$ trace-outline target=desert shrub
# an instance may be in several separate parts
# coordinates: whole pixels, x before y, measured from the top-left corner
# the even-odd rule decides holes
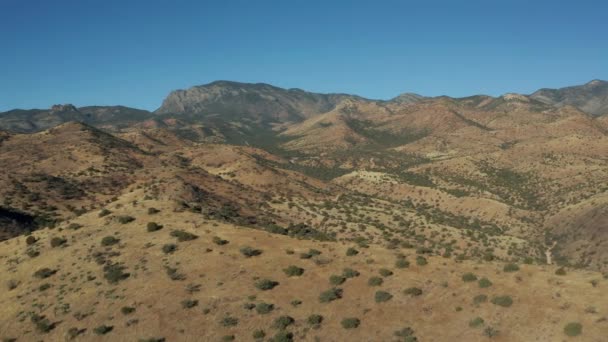
[[[262,330],[256,330],[252,333],[252,337],[256,340],[260,340],[266,337],[266,333]]]
[[[37,250],[32,248],[26,251],[26,253],[30,258],[34,258],[39,256],[40,254],[41,253]]]
[[[416,259],[416,264],[420,266],[428,265],[426,264],[428,263],[426,258],[422,256],[417,256]]]
[[[267,314],[273,311],[274,309],[274,305],[269,303],[267,303],[261,302],[263,303],[258,303],[255,308],[257,313],[260,314]]]
[[[33,236],[31,235],[27,237],[25,241],[28,246],[35,244],[37,241],[37,239]]]
[[[393,272],[391,270],[384,268],[383,268],[379,270],[379,274],[384,277],[388,277],[393,275]]]
[[[147,225],[147,231],[150,232],[154,232],[159,230],[163,228],[163,226],[158,224],[159,223],[153,222],[148,222]]]
[[[243,306],[244,309],[248,310],[252,310],[257,306],[253,303],[245,303]]]
[[[166,266],[165,268],[166,272],[170,279],[175,281],[184,280],[186,279],[186,276],[183,274],[178,272],[178,270],[179,269]]]
[[[94,333],[98,335],[104,335],[112,331],[113,330],[113,326],[110,326],[102,325],[93,329]]]
[[[422,295],[423,291],[419,288],[415,287],[411,287],[404,290],[404,294],[409,296],[414,297]]]
[[[368,279],[368,285],[371,286],[379,286],[383,284],[383,279],[380,277],[372,277]]]
[[[289,277],[297,276],[301,276],[304,272],[304,269],[294,265],[291,265],[284,269],[283,268],[283,272]]]
[[[478,279],[476,275],[470,272],[463,274],[462,279],[463,282],[470,282],[477,281],[477,279]]]
[[[479,294],[481,295],[478,295],[473,298],[473,302],[475,305],[479,305],[479,304],[487,302],[488,298],[488,296],[484,294]]]
[[[354,329],[359,327],[361,322],[360,321],[358,318],[350,317],[352,318],[346,318],[341,321],[341,324],[344,329]]]
[[[377,291],[375,294],[375,302],[379,303],[388,301],[388,300],[392,299],[393,296],[389,293],[385,291]]]
[[[566,271],[565,268],[561,267],[559,268],[555,271],[556,276],[557,275],[561,275],[560,276],[566,275]]]
[[[198,300],[188,299],[184,300],[181,303],[182,308],[187,309],[193,308],[194,307],[198,305]]]
[[[162,249],[163,253],[168,254],[170,254],[176,251],[178,247],[176,244],[170,243],[171,244],[167,244],[163,245]]]
[[[319,301],[322,303],[326,303],[342,298],[343,290],[339,288],[332,288],[321,293],[319,297]]]
[[[199,237],[198,236],[188,232],[181,230],[175,230],[170,233],[171,237],[176,237],[179,242],[190,241],[195,239]]]
[[[238,318],[236,318],[231,316],[227,316],[223,318],[222,319],[220,322],[221,325],[225,327],[230,327],[238,325],[239,321]]]
[[[51,286],[51,284],[47,283],[40,285],[38,289],[41,292],[46,290],[50,288]]]
[[[83,225],[76,223],[71,223],[68,227],[68,229],[73,230],[77,230],[83,227]]]
[[[323,315],[313,314],[307,318],[307,323],[310,325],[317,326],[321,324],[323,320]]]
[[[235,340],[235,336],[233,335],[226,335],[221,338],[221,341],[224,342],[228,342],[233,341]]]
[[[125,266],[117,264],[112,264],[104,266],[104,278],[111,284],[115,284],[123,280],[127,279],[130,275],[130,274],[123,271],[127,268]]]
[[[491,338],[498,336],[499,332],[498,330],[490,326],[489,326],[485,328],[483,333],[486,337]]]
[[[225,245],[229,243],[229,241],[221,238],[217,236],[214,236],[212,240],[213,243],[220,246]]]
[[[498,305],[504,307],[509,307],[512,305],[513,301],[511,297],[507,295],[503,295],[505,296],[497,296],[493,297],[491,301],[493,304]]]
[[[354,256],[360,253],[359,252],[359,251],[354,248],[350,247],[351,248],[348,248],[346,252],[346,256]]]
[[[55,274],[58,271],[48,268],[43,268],[38,270],[32,275],[35,277],[40,279],[44,279],[49,277]]]
[[[11,279],[7,282],[7,286],[9,291],[12,290],[16,289],[19,285],[20,283],[19,281],[12,279]]]
[[[340,275],[331,275],[329,279],[330,284],[335,285],[339,285],[343,284],[346,280],[346,279],[344,276]]]
[[[478,284],[480,288],[487,288],[493,285],[493,283],[488,279],[484,277],[484,278],[479,279]]]
[[[583,328],[581,324],[577,322],[569,322],[564,328],[564,333],[568,336],[572,337],[577,336],[581,334]]]
[[[269,342],[292,342],[294,337],[293,333],[286,331],[282,330],[278,332],[272,337],[272,338],[267,341]]]
[[[395,267],[398,268],[402,269],[404,268],[408,268],[410,264],[405,258],[399,258],[395,263]]]
[[[151,208],[148,208],[147,212],[150,216],[151,215],[155,214],[161,211],[153,207],[149,207]]]
[[[357,277],[361,274],[359,272],[351,268],[345,268],[343,271],[342,275],[346,278],[352,278]]]
[[[121,216],[118,216],[117,219],[119,223],[123,224],[127,224],[131,222],[135,221],[135,218],[131,216],[125,215]]]
[[[255,249],[249,246],[245,246],[241,248],[240,247],[240,251],[245,257],[250,258],[248,257],[258,256],[262,254],[262,251],[258,249]]]
[[[64,238],[60,237],[53,237],[50,242],[51,247],[55,248],[56,247],[64,246],[67,242],[68,241]]]
[[[274,320],[273,327],[277,329],[281,329],[282,330],[293,324],[295,321],[292,317],[284,315],[280,316]]]
[[[139,339],[139,342],[166,342],[166,338],[162,337],[158,338],[159,337],[153,337],[151,338],[147,338]]]
[[[477,317],[469,321],[469,327],[476,328],[480,327],[481,326],[485,323],[483,319],[481,317]]]
[[[111,246],[117,244],[120,240],[112,236],[107,236],[103,238],[102,237],[101,244],[103,246]]]
[[[300,254],[300,258],[303,259],[309,259],[315,256],[321,255],[322,254],[321,251],[315,249],[311,249],[307,252],[303,253]]]
[[[419,340],[415,337],[414,332],[414,330],[410,327],[406,327],[402,329],[395,331],[394,334],[395,336],[399,337],[399,340],[405,342],[416,342]]]
[[[47,333],[54,329],[55,328],[55,324],[50,322],[45,316],[42,316],[37,314],[33,314],[30,318],[32,323],[35,325],[37,331],[41,333]]]
[[[112,213],[110,210],[103,208],[105,209],[103,209],[99,212],[98,217],[103,217],[108,215]]]
[[[518,265],[513,263],[509,263],[505,265],[503,269],[504,272],[515,272],[520,270],[518,269],[520,269]]]
[[[260,279],[262,280],[258,280],[255,284],[255,287],[263,291],[271,290],[278,285],[279,285],[279,282],[268,279]]]
[[[133,307],[130,307],[126,306],[121,308],[121,313],[124,315],[128,315],[136,311],[137,310]]]

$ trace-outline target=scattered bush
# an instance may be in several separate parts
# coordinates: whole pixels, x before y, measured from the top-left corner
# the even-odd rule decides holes
[[[153,222],[148,222],[147,225],[147,231],[150,232],[154,232],[159,230],[163,228],[163,226],[158,224],[159,223]]]
[[[279,285],[279,282],[267,279],[261,279],[255,283],[255,287],[263,291],[271,290],[278,285]]]
[[[98,335],[104,335],[112,331],[113,330],[113,326],[110,326],[102,325],[93,329],[94,333]]]
[[[402,329],[394,332],[394,335],[400,338],[399,340],[401,341],[408,342],[417,342],[418,340],[414,335],[414,331],[411,327],[406,327]]]
[[[112,213],[110,210],[103,208],[105,209],[103,209],[99,212],[98,217],[103,217],[108,215]]]
[[[360,253],[359,252],[359,251],[354,248],[350,247],[351,248],[348,248],[346,252],[346,256],[354,256]]]
[[[329,279],[330,283],[333,285],[339,285],[343,284],[346,280],[346,279],[344,276],[340,275],[331,275]]]
[[[170,233],[171,237],[176,237],[179,242],[190,241],[195,239],[199,237],[198,236],[188,232],[181,230],[175,230]]]
[[[488,279],[484,277],[484,278],[479,279],[478,284],[480,288],[487,288],[493,285],[493,283]]]
[[[346,318],[341,321],[341,324],[344,329],[354,329],[359,327],[361,322],[360,321],[358,318]]]
[[[64,246],[67,242],[68,241],[64,238],[60,237],[53,237],[50,242],[51,247],[55,248],[57,247]]]
[[[393,275],[393,272],[391,270],[384,268],[383,268],[379,270],[379,274],[384,277],[388,277]]]
[[[290,266],[284,269],[283,270],[285,274],[289,277],[297,276],[301,276],[304,272],[304,269],[294,265],[290,265]]]
[[[300,254],[300,258],[303,259],[309,259],[315,256],[321,255],[321,251],[315,249],[311,249],[307,252],[303,253]]]
[[[55,323],[51,323],[45,316],[41,316],[34,313],[31,317],[32,324],[33,322],[36,327],[36,330],[42,333],[47,333],[54,329],[55,327]]]
[[[262,254],[262,251],[258,249],[255,249],[249,246],[245,246],[240,249],[241,255],[242,253],[245,257],[250,258],[248,257],[258,256]]]
[[[479,305],[479,304],[487,302],[488,298],[488,296],[484,294],[479,294],[481,295],[478,295],[473,298],[473,302],[475,305]]]
[[[565,268],[561,267],[559,268],[555,271],[556,276],[557,275],[561,275],[560,276],[566,275],[566,271]]]
[[[117,219],[119,223],[123,224],[127,224],[131,222],[135,221],[135,218],[131,216],[118,216]]]
[[[38,270],[33,274],[35,278],[43,279],[47,278],[55,274],[58,271],[48,268],[43,268]]]
[[[404,258],[399,258],[395,263],[395,267],[398,268],[402,269],[404,268],[408,268],[410,265],[409,261],[408,261]]]
[[[229,316],[225,316],[220,322],[221,325],[225,327],[230,327],[238,325],[239,321],[238,318],[233,317]]]
[[[266,337],[266,333],[262,330],[255,330],[252,335],[252,337],[256,340],[260,340]]]
[[[273,324],[273,327],[277,329],[283,330],[294,323],[295,321],[292,317],[284,315],[277,318],[275,320]]]
[[[193,308],[194,307],[198,305],[198,300],[188,299],[181,301],[182,308],[187,309]]]
[[[37,241],[37,239],[33,236],[31,235],[27,237],[25,241],[28,246],[35,244]]]
[[[491,338],[498,336],[499,332],[499,331],[494,328],[489,326],[485,328],[483,333],[486,337]]]
[[[51,286],[51,284],[47,283],[40,285],[38,290],[41,292],[42,292],[50,288]]]
[[[225,245],[229,243],[229,241],[221,238],[217,236],[214,236],[212,240],[212,242],[216,244],[217,245],[221,246]]]
[[[419,288],[415,287],[411,287],[404,290],[404,294],[409,296],[414,297],[422,295],[423,291]]]
[[[155,214],[161,211],[155,208],[151,207],[149,208],[148,208],[147,212],[150,216],[151,215]]]
[[[368,284],[370,286],[379,286],[383,284],[383,279],[380,277],[371,277],[370,279],[369,277]]]
[[[169,243],[171,244],[167,244],[163,245],[162,249],[163,253],[168,254],[170,254],[176,251],[178,247],[176,244]]]
[[[311,314],[307,319],[307,323],[314,326],[317,326],[321,324],[323,320],[323,316],[316,314]]]
[[[393,296],[389,293],[385,291],[377,291],[375,294],[375,302],[379,303],[389,301]]]
[[[342,275],[346,278],[352,278],[357,277],[361,274],[359,272],[351,268],[345,268],[343,271]]]
[[[572,337],[580,335],[582,332],[582,328],[583,328],[581,324],[577,322],[569,322],[564,328],[564,333],[568,336]]]
[[[481,326],[485,323],[483,319],[481,317],[477,317],[473,319],[469,322],[469,327],[473,328],[477,328]]]
[[[117,244],[120,240],[112,236],[107,236],[103,238],[102,237],[101,244],[103,246],[111,246]]]
[[[520,269],[518,265],[513,263],[508,263],[510,264],[506,264],[503,269],[504,272],[515,272],[520,270],[518,269]]]
[[[104,278],[111,284],[116,284],[121,281],[126,279],[131,275],[123,271],[127,268],[125,266],[117,264],[112,264],[104,266]]]
[[[269,338],[269,342],[292,342],[293,340],[293,333],[286,331],[282,330],[278,332],[270,339]]]
[[[274,310],[274,306],[273,304],[265,303],[261,302],[263,303],[258,303],[255,308],[257,313],[260,314],[267,314],[273,311]]]
[[[128,315],[136,311],[137,310],[133,307],[130,307],[126,306],[121,308],[121,313],[124,315]]]
[[[504,296],[496,296],[492,298],[491,302],[496,305],[498,305],[504,307],[509,307],[512,305],[513,301],[511,297],[506,295]]]
[[[465,282],[470,282],[477,281],[477,279],[478,279],[476,275],[470,272],[466,273],[462,276],[462,281]]]
[[[342,298],[343,290],[339,288],[333,288],[328,290],[321,293],[319,297],[319,301],[322,303],[326,303]]]
[[[428,265],[426,264],[428,263],[426,258],[422,256],[417,256],[416,259],[416,264],[420,266]]]

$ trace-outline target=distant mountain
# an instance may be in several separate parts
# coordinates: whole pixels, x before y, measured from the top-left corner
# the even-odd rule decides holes
[[[415,103],[426,99],[428,98],[421,95],[413,93],[403,93],[391,99],[389,102],[393,103],[404,104]]]
[[[309,92],[299,89],[285,89],[262,83],[243,83],[227,81],[217,81],[209,84],[193,87],[186,90],[178,90],[171,92],[155,112],[157,114],[198,114],[211,115],[216,114],[225,117],[245,117],[260,121],[301,121],[312,116],[332,110],[337,104],[346,99],[363,99],[359,96],[344,94],[322,94]]]
[[[559,107],[566,105],[571,105],[576,107],[587,113],[594,115],[603,115],[608,114],[608,82],[600,80],[594,80],[583,85],[567,87],[558,89],[541,89],[530,95],[531,98],[539,101]]]

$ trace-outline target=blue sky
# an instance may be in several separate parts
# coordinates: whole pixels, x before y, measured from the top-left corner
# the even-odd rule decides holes
[[[169,91],[222,79],[249,82],[260,82],[321,92],[348,92],[371,98],[388,99],[405,91],[431,96],[439,95],[464,96],[480,93],[498,95],[508,92],[528,93],[542,87],[559,87],[584,83],[593,79],[608,79],[608,1],[329,1],[233,1],[25,0],[0,0],[0,111],[15,108],[46,108],[56,103],[72,103],[79,106],[119,104],[155,110]]]

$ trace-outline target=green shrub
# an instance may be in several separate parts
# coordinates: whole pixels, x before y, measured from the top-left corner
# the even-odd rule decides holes
[[[284,273],[289,277],[300,276],[304,273],[304,269],[294,265],[291,265],[284,269],[283,268]]]
[[[120,240],[116,238],[113,236],[107,236],[103,238],[102,237],[101,244],[103,246],[111,246],[117,244]]]
[[[375,302],[379,303],[389,301],[393,296],[389,293],[385,291],[377,291],[375,294]]]
[[[240,249],[241,255],[242,253],[245,257],[250,258],[248,257],[258,256],[262,254],[262,251],[258,249],[255,249],[249,246],[245,246]]]
[[[135,218],[131,216],[118,216],[117,219],[119,223],[123,224],[127,224],[131,222],[135,221]]]
[[[422,256],[417,256],[416,259],[416,264],[420,266],[428,265],[426,264],[428,263],[426,258]]]
[[[136,311],[137,310],[133,307],[130,307],[126,306],[121,308],[121,313],[124,315],[128,315]]]
[[[51,286],[51,284],[47,283],[40,285],[38,289],[41,293],[42,292],[50,288]]]
[[[256,340],[260,340],[266,337],[266,333],[262,330],[255,330],[252,335],[252,337]]]
[[[409,260],[408,262],[405,258],[401,258],[396,261],[395,266],[397,268],[403,269],[404,268],[408,268],[410,265]]]
[[[478,279],[476,275],[470,272],[463,274],[462,279],[463,282],[470,282],[477,281],[477,279]]]
[[[351,268],[345,268],[343,271],[342,275],[346,278],[352,278],[357,277],[361,274],[359,272]]]
[[[491,302],[496,305],[498,305],[504,307],[509,307],[512,305],[513,301],[511,297],[507,295],[503,296],[496,296],[492,298]]]
[[[479,279],[478,284],[480,288],[487,288],[493,285],[493,283],[488,279],[484,277],[484,278]]]
[[[344,329],[354,329],[359,327],[361,322],[360,321],[358,318],[350,317],[352,318],[346,318],[341,321],[341,324]]]
[[[163,245],[162,249],[163,253],[168,254],[170,254],[174,252],[178,249],[178,246],[176,244],[170,243],[171,244],[167,244]]]
[[[322,254],[321,251],[315,249],[311,249],[307,252],[303,253],[300,254],[300,258],[303,259],[309,259],[313,257],[313,256],[317,256]]]
[[[155,208],[151,207],[149,208],[148,208],[147,212],[150,216],[151,215],[155,214],[161,211]]]
[[[292,342],[293,340],[293,333],[286,331],[282,330],[278,332],[272,337],[272,338],[267,341],[269,342]]]
[[[194,307],[198,305],[198,300],[188,299],[181,301],[182,308],[187,309],[189,309]]]
[[[258,280],[255,284],[255,287],[263,291],[271,290],[275,287],[279,285],[279,282],[267,279],[260,279],[262,280]]]
[[[125,266],[117,264],[112,264],[104,266],[104,278],[111,284],[115,284],[122,280],[126,279],[131,275],[123,271],[127,268]]]
[[[103,208],[105,209],[103,209],[99,212],[98,217],[103,217],[108,215],[112,213],[110,210]]]
[[[483,319],[481,317],[477,317],[469,321],[469,327],[473,328],[477,328],[481,326],[485,323]]]
[[[368,285],[371,286],[379,286],[383,284],[383,279],[380,277],[372,277],[368,279]]]
[[[393,275],[393,272],[391,270],[384,268],[383,268],[379,270],[379,274],[384,277],[388,277]]]
[[[57,270],[53,270],[49,268],[43,268],[38,270],[32,275],[35,277],[40,279],[44,279],[49,277],[53,275],[57,272]]]
[[[503,269],[504,272],[515,272],[520,270],[518,269],[520,269],[518,265],[513,263],[508,263],[510,264],[506,264]]]
[[[583,328],[581,324],[577,322],[569,322],[564,328],[564,333],[568,336],[572,337],[577,336],[581,334]]]
[[[60,237],[53,237],[50,242],[51,247],[55,248],[58,247],[64,246],[67,242],[68,241],[64,238]]]
[[[414,330],[410,327],[405,327],[404,329],[398,330],[394,332],[394,335],[400,338],[399,340],[405,342],[417,342],[418,340],[414,335]]]
[[[561,267],[559,268],[555,271],[556,276],[557,275],[561,275],[560,276],[566,275],[566,271],[565,268]]]
[[[198,238],[198,236],[188,232],[181,230],[175,230],[170,233],[171,237],[176,237],[179,242],[190,241]]]
[[[342,298],[343,290],[339,288],[333,288],[328,290],[321,293],[319,297],[319,301],[322,303],[326,303]]]
[[[499,331],[492,327],[489,326],[485,328],[483,333],[486,337],[491,338],[498,336],[499,332]]]
[[[314,326],[317,326],[321,324],[323,320],[323,315],[313,314],[307,318],[307,323]]]
[[[351,248],[348,248],[346,252],[346,256],[354,256],[360,253],[359,252],[359,251],[354,248],[350,247]]]
[[[223,318],[222,319],[220,322],[221,325],[225,327],[230,327],[238,325],[239,321],[238,318],[233,317],[229,316],[227,316]]]
[[[479,305],[479,304],[487,302],[488,298],[488,296],[484,294],[479,294],[481,295],[478,295],[473,298],[473,302],[475,305]]]
[[[221,246],[225,245],[229,243],[229,241],[221,238],[217,236],[214,236],[212,240],[213,243],[217,245]]]
[[[148,222],[147,225],[147,231],[150,232],[154,232],[159,230],[163,228],[163,226],[158,224],[155,222]]]
[[[55,323],[52,323],[46,318],[37,314],[33,314],[31,317],[32,324],[33,322],[36,327],[36,330],[42,333],[47,333],[54,329],[55,327]]]
[[[415,287],[411,287],[404,290],[404,294],[409,296],[414,297],[422,295],[423,291],[419,288]]]
[[[280,316],[274,320],[273,327],[277,329],[283,330],[294,323],[295,321],[292,317],[284,315]]]
[[[267,314],[273,311],[274,310],[274,306],[273,304],[265,303],[261,302],[263,303],[258,303],[255,308],[257,313],[260,314]]]
[[[113,330],[113,326],[110,326],[102,325],[93,329],[94,333],[98,335],[104,335],[108,333]]]
[[[221,338],[221,341],[224,342],[228,342],[233,341],[235,340],[235,336],[233,335],[226,335]]]
[[[329,279],[330,284],[335,285],[339,285],[343,284],[346,280],[346,279],[344,276],[340,275],[331,275]]]
[[[35,244],[37,241],[37,239],[33,236],[31,235],[27,237],[25,241],[28,246]]]

